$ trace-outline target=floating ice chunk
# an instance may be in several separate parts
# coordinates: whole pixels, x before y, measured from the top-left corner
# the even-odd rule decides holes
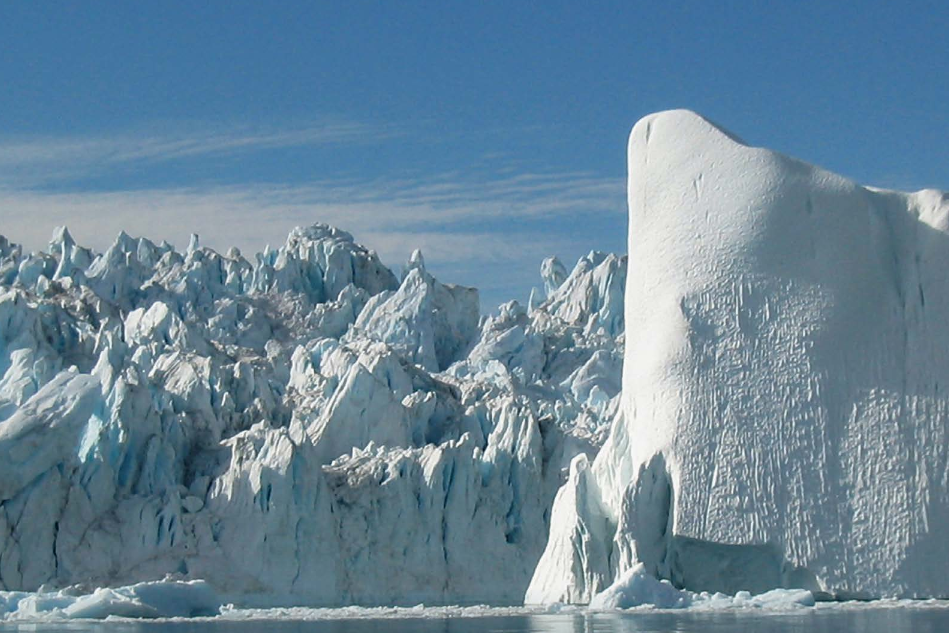
[[[593,610],[624,609],[647,605],[667,609],[688,607],[692,601],[692,595],[688,592],[677,589],[667,580],[659,580],[647,572],[641,563],[626,571],[608,588],[594,596],[589,605]]]
[[[719,593],[697,593],[677,588],[667,580],[660,580],[646,570],[645,565],[639,564],[626,571],[609,587],[592,598],[589,604],[590,610],[608,610],[650,607],[661,609],[689,609],[703,611],[754,609],[772,611],[794,610],[813,606],[817,603],[812,592],[800,589],[777,589],[754,595],[746,591],[739,592],[732,596]]]
[[[105,619],[111,617],[142,618],[159,618],[213,616],[220,612],[222,602],[217,593],[209,584],[203,581],[180,581],[166,580],[140,583],[134,585],[116,588],[100,588],[88,594],[76,595],[68,591],[46,592],[31,594],[20,592],[0,592],[0,608],[5,608],[1,618],[8,621],[28,620],[51,621],[74,619]]]

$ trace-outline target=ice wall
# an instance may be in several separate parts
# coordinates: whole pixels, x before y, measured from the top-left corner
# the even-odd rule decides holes
[[[867,189],[836,175],[768,150],[750,147],[691,111],[670,111],[646,117],[635,126],[629,140],[629,263],[625,307],[626,343],[621,412],[592,468],[578,462],[555,503],[550,540],[527,593],[527,602],[587,601],[639,562],[654,575],[690,589],[759,591],[781,586],[821,590],[837,596],[949,596],[949,542],[941,528],[949,522],[949,327],[945,324],[949,308],[949,197],[932,189],[912,194]]]
[[[595,453],[619,404],[625,258],[591,252],[571,274],[547,279],[547,298],[527,309],[512,301],[491,317],[481,318],[477,289],[440,282],[426,271],[421,253],[413,254],[401,281],[346,231],[318,224],[293,230],[284,244],[247,259],[234,248],[223,254],[201,247],[196,235],[184,252],[122,233],[103,254],[78,246],[65,229],[56,230],[47,252],[28,253],[0,236],[0,594],[0,600],[18,600],[20,614],[39,604],[94,615],[170,613],[146,599],[155,580],[171,579],[157,586],[212,588],[236,603],[317,605],[518,602],[547,540],[550,506],[572,456]],[[133,587],[101,591],[69,608],[73,598],[95,587]]]

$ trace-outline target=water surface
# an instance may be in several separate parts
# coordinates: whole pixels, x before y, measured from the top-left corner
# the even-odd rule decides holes
[[[321,615],[316,619],[271,619],[258,614],[248,619],[223,618],[167,621],[64,621],[52,623],[0,623],[1,630],[43,632],[64,631],[118,633],[250,633],[260,631],[279,633],[367,633],[381,631],[388,633],[541,633],[720,633],[736,631],[749,631],[769,633],[841,633],[847,631],[874,633],[932,633],[949,631],[949,608],[943,604],[936,606],[828,606],[784,612],[721,611],[717,612],[667,611],[638,611],[615,613],[515,614],[467,616],[423,615],[416,617],[380,617],[335,618]]]

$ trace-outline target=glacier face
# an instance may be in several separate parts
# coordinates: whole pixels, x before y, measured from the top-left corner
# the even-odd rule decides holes
[[[111,587],[169,578],[174,582],[206,581],[223,595],[264,604],[378,604],[476,601],[518,603],[547,540],[551,503],[573,456],[595,454],[619,405],[626,259],[592,252],[568,275],[563,265],[543,264],[546,298],[526,308],[512,301],[490,317],[481,317],[477,290],[439,282],[427,271],[421,254],[413,254],[400,279],[343,230],[316,225],[293,230],[284,245],[248,260],[234,248],[222,256],[193,239],[185,251],[122,234],[103,254],[78,246],[65,229],[56,230],[47,252],[29,253],[0,237],[0,591]]]
[[[949,195],[930,190],[907,194],[865,188],[826,171],[764,149],[750,147],[690,111],[672,111],[646,117],[634,127],[629,142],[629,265],[625,309],[626,341],[621,408],[606,443],[592,465],[578,456],[554,506],[550,540],[526,594],[526,602],[588,601],[640,564],[650,574],[691,590],[762,591],[775,587],[801,587],[845,597],[949,597],[949,541],[940,529],[949,521],[949,333],[944,320],[949,311]]]

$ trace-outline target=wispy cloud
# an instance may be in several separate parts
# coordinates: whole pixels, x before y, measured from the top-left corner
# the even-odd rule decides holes
[[[432,270],[446,280],[481,286],[487,306],[514,295],[522,299],[536,278],[539,261],[550,253],[574,257],[592,248],[621,249],[625,226],[623,180],[582,172],[558,172],[507,168],[497,163],[494,170],[448,170],[434,174],[380,178],[350,177],[300,183],[249,183],[233,186],[184,183],[180,186],[102,190],[70,189],[62,175],[90,173],[126,164],[145,163],[325,144],[377,143],[399,131],[382,131],[358,124],[336,123],[280,130],[254,131],[235,129],[198,133],[130,135],[93,139],[36,139],[14,142],[0,140],[0,233],[32,250],[43,248],[56,225],[67,225],[80,243],[104,251],[120,230],[183,246],[192,232],[201,234],[203,244],[222,251],[234,245],[250,256],[267,245],[280,245],[292,227],[321,221],[350,231],[359,241],[377,250],[384,261],[396,269],[414,248],[421,248]],[[595,228],[605,226],[605,235],[594,235]]]
[[[73,226],[73,233],[95,247],[104,249],[119,230],[165,239],[183,241],[190,232],[204,233],[217,246],[239,245],[243,248],[262,248],[264,241],[282,241],[292,226],[320,221],[339,225],[355,233],[398,234],[493,232],[490,221],[553,220],[564,214],[578,215],[622,214],[622,182],[610,179],[597,179],[587,175],[565,174],[527,179],[520,190],[509,181],[438,183],[439,194],[433,194],[431,184],[389,183],[380,181],[334,185],[327,183],[302,185],[262,184],[226,187],[148,189],[104,192],[52,192],[0,188],[0,230],[34,248],[42,245],[56,224]]]
[[[18,139],[0,137],[0,182],[20,186],[32,186],[46,184],[62,178],[91,174],[126,164],[167,162],[199,157],[224,156],[258,151],[304,147],[373,144],[399,136],[402,132],[391,126],[383,128],[359,123],[331,121],[280,129],[253,128],[248,126],[220,126],[216,129],[193,131],[182,129],[167,131],[146,130],[138,132],[100,136],[84,136]]]
[[[32,249],[42,248],[55,226],[66,224],[79,242],[103,251],[120,230],[183,246],[192,232],[202,235],[202,243],[222,251],[235,245],[248,255],[261,250],[265,244],[280,245],[294,226],[323,222],[339,226],[379,253],[388,264],[398,266],[414,248],[422,248],[432,268],[454,272],[451,281],[501,288],[513,288],[535,278],[539,260],[549,254],[589,251],[591,246],[577,246],[576,229],[562,226],[563,218],[609,218],[621,231],[624,224],[621,182],[582,174],[549,174],[476,182],[370,182],[337,184],[325,183],[296,186],[259,184],[235,187],[182,188],[100,192],[55,192],[0,189],[0,232]],[[506,274],[483,280],[482,274],[489,266]]]

